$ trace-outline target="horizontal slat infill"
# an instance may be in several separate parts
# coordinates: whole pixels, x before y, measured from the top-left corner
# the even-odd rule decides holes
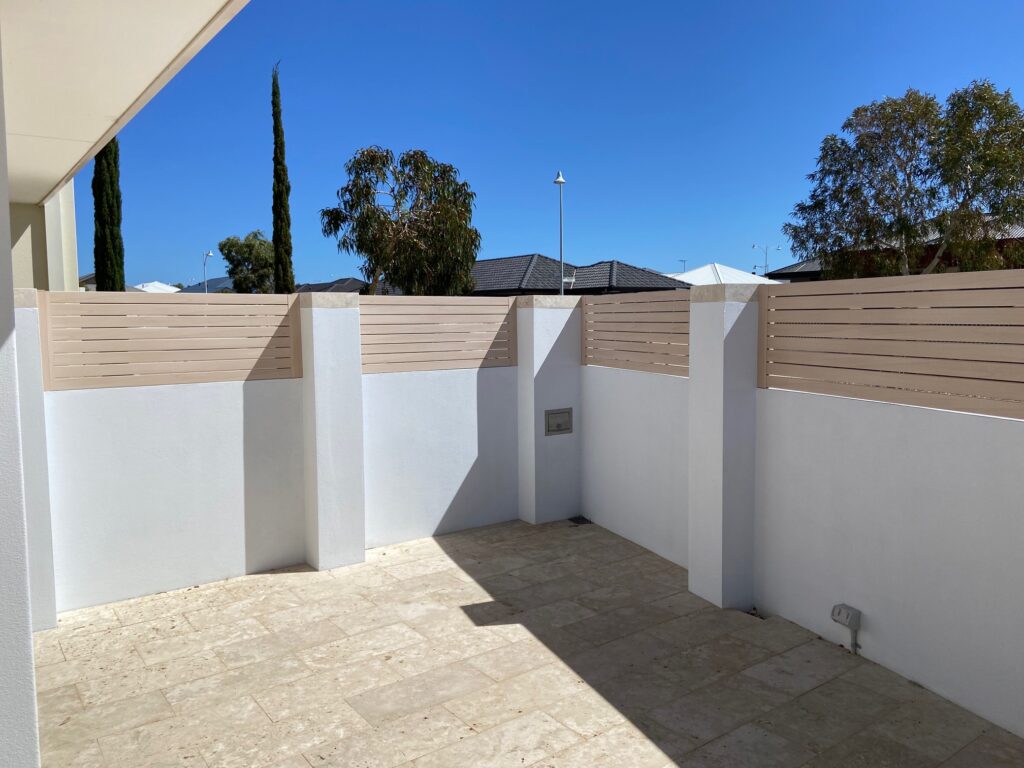
[[[818,282],[802,284],[762,286],[759,293],[761,333],[759,367],[759,386],[844,396],[1017,418],[1024,418],[1024,270]]]
[[[582,361],[584,365],[610,367],[680,376],[688,376],[689,348],[688,344],[690,308],[689,291],[667,291],[663,292],[583,296]]]
[[[301,377],[302,371],[297,307],[294,295],[257,296],[226,294],[53,293],[39,293],[44,359],[44,381],[47,388],[53,390]]]

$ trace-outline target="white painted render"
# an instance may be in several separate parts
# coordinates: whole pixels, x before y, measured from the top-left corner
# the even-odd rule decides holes
[[[197,584],[304,560],[301,385],[297,379],[78,390],[46,393],[46,405],[57,610],[65,610]]]
[[[752,302],[697,300],[702,289],[695,288],[691,297],[689,417],[689,550],[690,590],[721,607],[748,609],[753,605],[754,505],[754,436],[756,421],[756,375],[758,332],[757,304]]]
[[[304,294],[305,303],[300,310],[304,375],[301,385],[303,394],[302,418],[305,499],[304,506],[306,562],[316,568],[326,569],[364,560],[365,523],[363,426],[363,405],[358,308],[345,305],[348,297],[339,294],[338,306],[331,306],[333,294]],[[321,302],[326,306],[313,306]]]
[[[30,768],[39,764],[38,734],[31,634],[31,610],[22,451],[21,445],[12,261],[8,174],[8,147],[0,141],[0,744],[3,760],[7,765]],[[5,128],[5,78],[0,66],[0,131]]]
[[[517,515],[517,428],[516,367],[497,367],[491,368],[368,374],[363,376],[363,429],[366,487],[366,544],[367,548],[515,519]]]
[[[821,395],[772,390],[758,390],[756,541],[756,602],[759,609],[791,619],[834,642],[849,644],[849,631],[830,621],[830,606],[843,601],[863,611],[862,654],[1019,734],[1024,734],[1024,667],[1022,663],[1024,558],[1024,425],[1020,421]]]
[[[574,307],[538,306],[517,308],[518,359],[517,388],[518,398],[519,518],[531,523],[544,523],[571,517],[580,514],[581,470],[581,310],[576,299]],[[574,429],[571,434],[545,436],[545,410],[573,408]]]
[[[19,402],[23,459],[23,469],[32,608],[32,624],[34,632],[56,626],[56,605],[53,564],[53,548],[50,513],[49,478],[45,425],[45,415],[41,360],[39,352],[39,312],[36,307],[15,309],[17,335]]]
[[[688,378],[596,366],[582,368],[582,513],[598,524],[684,567],[688,558]]]

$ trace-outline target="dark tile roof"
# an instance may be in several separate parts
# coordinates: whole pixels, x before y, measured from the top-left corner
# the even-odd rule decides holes
[[[357,293],[368,284],[359,278],[351,277],[346,277],[331,281],[316,283],[307,283],[298,285],[296,289],[296,293],[313,292],[334,292]]]
[[[207,292],[211,293],[224,292],[234,292],[232,281],[229,277],[225,276],[209,278],[205,287],[202,281],[182,289],[181,293],[202,293]]]
[[[475,293],[488,294],[558,293],[561,269],[558,260],[539,254],[524,255],[477,261],[472,272],[475,282]],[[566,286],[567,293],[598,293],[611,291],[664,290],[686,288],[685,284],[651,270],[613,260],[580,267],[565,262]]]
[[[816,258],[811,258],[771,271],[767,275],[768,278],[783,277],[794,274],[821,273],[821,266],[820,261]]]

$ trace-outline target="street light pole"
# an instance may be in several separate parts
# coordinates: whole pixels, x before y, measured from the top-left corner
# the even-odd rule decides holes
[[[764,275],[767,275],[769,266],[768,259],[769,245],[760,245],[754,244],[751,249],[759,250],[763,250],[765,259],[764,264]],[[777,251],[781,251],[781,246],[776,245],[775,250]]]
[[[558,186],[559,192],[559,247],[560,277],[559,294],[564,296],[564,286],[565,282],[564,269],[563,236],[563,188],[565,180],[560,170],[558,171],[553,183]]]
[[[211,251],[208,250],[204,255],[203,262],[203,273],[204,277],[203,281],[204,285],[204,293],[208,293],[207,276],[207,260],[213,255]]]

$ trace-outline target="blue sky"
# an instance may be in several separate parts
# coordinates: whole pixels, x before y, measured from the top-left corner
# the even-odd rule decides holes
[[[269,102],[271,68],[280,59],[297,280],[314,281],[358,274],[358,261],[320,234],[318,214],[344,182],[343,163],[360,147],[420,148],[458,167],[478,195],[474,222],[482,234],[482,259],[537,251],[558,257],[556,170],[566,175],[566,260],[579,264],[614,258],[668,272],[716,260],[748,271],[758,260],[751,243],[784,246],[770,255],[772,268],[791,261],[780,229],[794,203],[804,196],[819,142],[857,105],[914,87],[942,96],[976,78],[988,78],[1024,99],[1024,57],[1020,40],[1024,9],[1020,2],[633,2],[351,2],[347,0],[253,0],[120,134],[127,279],[193,283],[202,276],[202,254],[224,238],[260,228],[270,235],[272,133]],[[76,178],[80,272],[92,271],[91,163]],[[225,273],[220,254],[210,265],[210,277]]]

